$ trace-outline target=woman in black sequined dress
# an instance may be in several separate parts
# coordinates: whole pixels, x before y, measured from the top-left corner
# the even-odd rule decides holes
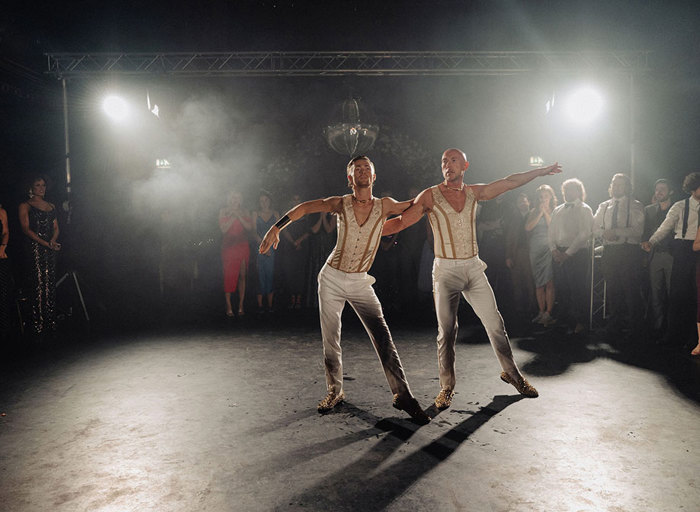
[[[32,180],[28,200],[19,205],[19,216],[21,228],[27,239],[26,257],[28,258],[33,308],[32,325],[35,334],[41,334],[56,329],[55,306],[56,274],[56,253],[62,246],[56,241],[59,234],[55,205],[44,200],[46,189],[46,181],[42,176]]]

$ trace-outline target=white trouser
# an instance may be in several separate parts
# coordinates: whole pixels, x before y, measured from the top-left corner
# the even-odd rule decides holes
[[[342,350],[340,345],[341,333],[341,316],[346,301],[350,304],[362,322],[372,342],[382,365],[392,393],[402,395],[411,395],[398,354],[382,312],[381,305],[372,287],[375,279],[366,273],[346,273],[325,264],[318,275],[318,283],[319,309],[327,387],[329,391],[339,393],[343,387]]]
[[[455,346],[458,330],[458,309],[461,293],[482,322],[494,351],[503,370],[516,379],[521,375],[514,361],[503,320],[498,310],[494,294],[485,274],[486,264],[477,257],[468,259],[449,259],[435,258],[433,266],[433,290],[438,326],[437,349],[440,385],[444,389],[454,389],[456,380],[455,373]]]

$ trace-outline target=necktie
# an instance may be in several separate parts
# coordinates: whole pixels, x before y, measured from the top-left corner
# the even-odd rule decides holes
[[[612,215],[612,219],[611,228],[615,230],[618,226],[618,219],[619,201],[615,200]]]

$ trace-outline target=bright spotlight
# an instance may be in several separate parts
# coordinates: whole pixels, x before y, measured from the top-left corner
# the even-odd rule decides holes
[[[601,114],[603,107],[603,99],[600,93],[592,88],[582,88],[572,93],[567,99],[565,105],[565,111],[570,120],[579,125],[586,125],[592,122]]]
[[[128,116],[129,110],[127,102],[123,98],[116,96],[109,96],[103,100],[103,108],[106,114],[112,119],[119,122],[124,120]]]

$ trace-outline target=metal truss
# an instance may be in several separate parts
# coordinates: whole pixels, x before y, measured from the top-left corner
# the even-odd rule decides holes
[[[346,52],[284,52],[134,53],[48,53],[48,73],[60,79],[109,75],[168,75],[190,77],[213,76],[332,76],[355,75],[365,76],[476,75],[508,75],[541,72],[570,73],[588,71],[605,71],[633,74],[649,71],[649,51],[622,52],[553,52],[499,51],[413,52],[350,51]]]

